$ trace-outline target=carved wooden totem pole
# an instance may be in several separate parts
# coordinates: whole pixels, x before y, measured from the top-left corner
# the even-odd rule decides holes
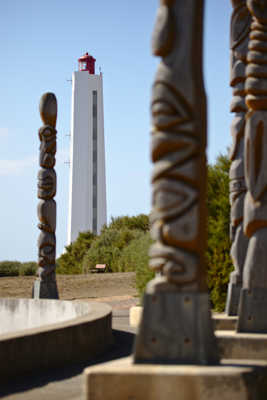
[[[231,133],[233,138],[233,142],[230,154],[231,164],[229,176],[230,180],[230,192],[231,214],[230,234],[232,243],[231,254],[235,268],[230,277],[226,307],[226,313],[229,315],[237,315],[239,301],[242,283],[243,268],[246,256],[248,240],[247,236],[243,233],[243,219],[244,201],[246,190],[244,171],[244,145],[245,119],[247,108],[245,102],[245,73],[251,17],[246,5],[246,0],[232,0],[233,10],[231,22],[231,78],[230,83],[233,89],[233,98],[231,104],[231,112],[235,113],[231,128]]]
[[[267,0],[247,0],[247,6],[253,17],[250,31],[247,61],[245,90],[246,94],[246,102],[248,109],[245,132],[245,177],[248,191],[245,198],[244,231],[249,238],[248,250],[243,273],[243,288],[241,294],[239,313],[239,320],[237,330],[241,332],[267,332],[267,205]]]
[[[153,37],[153,53],[162,57],[153,86],[152,103],[152,158],[154,165],[152,176],[153,206],[151,217],[151,233],[156,242],[150,250],[150,267],[162,275],[149,282],[144,299],[144,312],[135,346],[135,363],[193,363],[202,364],[217,363],[218,355],[210,315],[205,266],[206,228],[206,103],[202,74],[202,50],[203,0],[161,0]]]
[[[57,116],[57,101],[54,93],[45,93],[40,100],[40,114],[44,125],[39,129],[40,147],[40,156],[39,160],[41,168],[38,173],[38,197],[40,200],[38,204],[38,217],[40,222],[38,226],[41,231],[38,240],[38,263],[39,267],[37,272],[38,278],[34,283],[33,294],[33,298],[45,298],[58,299],[58,293],[55,272],[56,266],[55,262],[56,252],[56,238],[55,234],[56,226],[56,201],[53,199],[56,193],[56,173],[54,169],[56,149],[56,136],[57,132],[55,128]]]

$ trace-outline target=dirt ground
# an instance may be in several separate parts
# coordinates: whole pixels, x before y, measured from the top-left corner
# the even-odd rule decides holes
[[[83,299],[98,300],[112,298],[115,300],[124,299],[137,298],[137,292],[135,286],[135,272],[128,272],[126,273],[98,273],[83,275],[57,275],[57,281],[60,299],[69,300]],[[0,297],[8,297],[31,298],[31,294],[33,283],[36,277],[32,276],[23,276],[21,277],[0,277]]]

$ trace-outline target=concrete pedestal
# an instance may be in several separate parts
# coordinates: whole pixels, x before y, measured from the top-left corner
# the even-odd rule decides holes
[[[216,331],[215,334],[216,334],[219,350],[220,357],[230,359],[248,359],[267,360],[267,334],[239,333],[234,332],[236,331]]]
[[[129,313],[129,323],[131,327],[138,327],[140,323],[142,316],[143,311],[143,307],[141,306],[134,306],[130,308]]]
[[[225,312],[228,316],[236,316],[238,313],[238,308],[242,286],[241,284],[237,284],[229,282],[228,289],[227,298]]]
[[[235,330],[236,328],[237,321],[238,317],[236,316],[229,316],[224,313],[213,313],[212,318],[215,331],[216,330]]]
[[[213,364],[217,364],[219,359],[217,349],[217,344],[215,339],[209,306],[209,298],[207,293],[182,292],[172,291],[163,291],[164,283],[161,278],[157,278],[148,284],[144,298],[144,308],[138,334],[136,338],[134,353],[135,362],[140,363],[183,364],[199,364],[204,365]]]
[[[242,332],[267,333],[267,288],[253,288],[252,290],[242,289],[240,298],[239,317],[237,328],[237,332]]]
[[[123,358],[115,361],[88,368],[84,371],[84,399],[89,400],[183,400],[224,400],[266,400],[267,396],[267,362],[259,361],[225,361],[220,365],[216,366],[178,365],[171,365],[133,364],[131,358]]]
[[[237,316],[229,316],[224,313],[214,313],[212,316],[215,331],[216,330],[235,330],[236,328],[237,320]],[[143,307],[141,306],[134,306],[130,308],[129,315],[129,322],[130,326],[134,327],[138,327],[140,323],[142,317]]]
[[[59,299],[59,298],[56,280],[52,281],[43,281],[39,279],[36,279],[34,283],[32,293],[32,298],[37,299]]]

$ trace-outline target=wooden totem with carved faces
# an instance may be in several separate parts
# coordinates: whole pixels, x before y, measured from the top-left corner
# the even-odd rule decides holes
[[[248,239],[243,230],[244,199],[246,194],[246,190],[244,166],[244,143],[245,127],[247,107],[245,101],[245,82],[246,76],[245,72],[247,61],[247,56],[249,36],[251,20],[251,16],[246,4],[246,0],[232,0],[233,11],[231,21],[231,73],[230,84],[233,89],[233,96],[230,108],[232,113],[235,113],[231,127],[231,131],[233,142],[230,154],[231,163],[229,176],[230,180],[230,197],[231,211],[230,234],[232,243],[231,250],[231,254],[235,270],[231,273],[227,296],[226,313],[229,315],[237,315],[239,301],[242,284],[243,268],[246,256],[247,250]]]
[[[155,241],[150,250],[150,267],[160,275],[148,283],[144,299],[144,311],[135,348],[135,362],[156,362],[193,363],[206,364],[216,362],[218,358],[213,333],[213,329],[210,318],[206,279],[205,255],[206,243],[206,139],[206,101],[202,73],[202,54],[203,0],[161,0],[152,41],[153,53],[161,57],[152,91],[151,111],[152,115],[152,158],[154,165],[152,173],[152,192],[151,235]]]
[[[56,146],[56,136],[57,132],[55,128],[57,116],[57,102],[54,93],[45,93],[42,97],[40,103],[40,114],[44,125],[39,129],[40,149],[40,153],[39,162],[41,167],[38,173],[38,197],[40,200],[38,204],[38,214],[39,222],[38,227],[41,231],[38,240],[38,263],[39,267],[37,272],[38,280],[34,282],[33,295],[34,298],[58,298],[58,294],[55,275],[56,263],[55,264],[56,252],[56,238],[55,234],[56,226],[56,203],[54,199],[57,185],[56,178],[56,173],[54,169],[55,164]]]
[[[267,332],[267,319],[266,315],[267,301],[267,270],[266,266],[267,254],[267,131],[267,0],[247,0],[247,6],[252,16],[252,20],[249,38],[245,85],[247,113],[245,132],[245,175],[247,190],[244,211],[244,231],[249,239],[247,254],[243,274],[243,287],[241,295],[237,330],[241,332],[255,332],[260,333]]]
[[[252,20],[249,38],[246,73],[246,81],[245,85],[247,112],[245,135],[245,174],[247,189],[244,211],[244,231],[249,239],[247,254],[243,274],[243,287],[241,293],[237,331],[242,332],[248,332],[267,333],[267,319],[266,315],[267,301],[267,270],[266,266],[267,252],[266,242],[267,238],[267,0],[247,0],[247,6],[252,16]]]

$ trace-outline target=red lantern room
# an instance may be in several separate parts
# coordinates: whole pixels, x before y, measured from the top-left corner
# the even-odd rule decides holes
[[[95,74],[95,63],[96,59],[94,59],[94,57],[88,54],[88,51],[87,53],[78,59],[79,65],[79,71],[88,71],[90,75],[91,74]]]

